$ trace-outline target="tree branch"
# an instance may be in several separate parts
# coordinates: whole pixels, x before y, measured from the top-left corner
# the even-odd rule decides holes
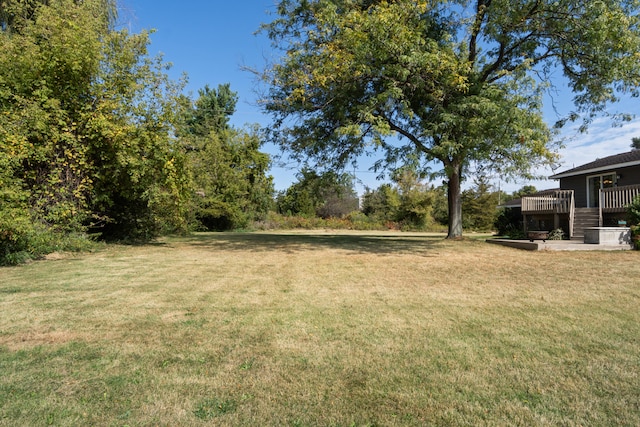
[[[561,56],[549,47],[546,52],[531,59],[531,64],[533,65],[538,64],[543,61],[547,59],[551,58],[555,56]],[[497,70],[493,70],[487,74],[483,74],[483,81],[487,83],[492,83],[498,80],[503,76],[500,75],[495,75],[492,77],[488,76]],[[519,68],[518,67],[522,66],[522,62],[517,64],[503,67],[502,70],[508,72],[512,72]]]
[[[469,44],[469,55],[468,59],[471,64],[475,62],[477,54],[477,39],[479,34],[481,30],[482,24],[486,15],[486,11],[490,6],[492,0],[478,0],[475,21],[471,32],[471,36]]]
[[[397,132],[403,136],[407,138],[418,147],[418,149],[427,154],[431,155],[431,150],[429,150],[427,146],[418,138],[413,134],[402,128],[398,126],[388,117],[382,113],[378,113],[377,115],[385,120],[390,127],[391,130]]]
[[[505,57],[507,58],[528,41],[541,36],[540,33],[532,30],[527,34],[514,42],[511,46],[507,47],[505,40],[507,33],[515,32],[516,28],[505,28],[502,34],[498,52],[498,56],[495,61],[487,66],[482,74],[481,81],[484,82],[491,82],[496,80],[500,77],[495,77],[491,78],[490,76],[504,66]],[[540,1],[536,0],[533,5],[521,20],[523,24],[535,16],[539,12]],[[544,55],[534,58],[534,63],[539,62],[548,54],[546,52]],[[513,71],[519,66],[513,66],[505,68],[506,71]]]

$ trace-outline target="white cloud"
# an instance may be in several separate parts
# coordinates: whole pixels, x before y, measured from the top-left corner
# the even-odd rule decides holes
[[[539,169],[537,173],[545,176],[549,176],[608,156],[630,151],[631,139],[635,137],[640,137],[640,120],[637,119],[618,127],[612,127],[610,119],[598,119],[593,122],[587,133],[579,133],[576,128],[572,128],[563,133],[562,137],[566,139],[564,148],[559,150],[560,158],[560,167],[554,171],[549,168]],[[515,183],[501,183],[501,189],[509,193],[515,191],[525,185],[533,185],[539,190],[559,187],[556,180],[540,180],[538,181],[519,181]]]

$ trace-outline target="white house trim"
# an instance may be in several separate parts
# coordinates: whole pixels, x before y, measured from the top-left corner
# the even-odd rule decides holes
[[[634,161],[632,162],[622,163],[609,165],[595,168],[591,169],[585,169],[577,171],[570,171],[562,173],[557,174],[549,177],[551,179],[558,179],[563,178],[580,175],[589,174],[597,175],[597,172],[609,171],[614,169],[618,169],[640,165],[640,161]]]

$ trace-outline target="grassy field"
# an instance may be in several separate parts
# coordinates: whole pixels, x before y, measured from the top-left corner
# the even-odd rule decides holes
[[[640,254],[636,252],[526,252],[487,244],[479,240],[448,242],[440,235],[388,233],[288,233],[200,234],[185,238],[168,238],[147,246],[111,246],[93,254],[65,255],[19,267],[0,269],[0,426],[82,425],[163,426],[234,425],[335,426],[509,425],[526,426],[640,425]]]

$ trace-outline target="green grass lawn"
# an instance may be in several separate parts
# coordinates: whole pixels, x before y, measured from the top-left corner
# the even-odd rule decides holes
[[[0,270],[0,426],[80,425],[163,426],[235,425],[336,426],[508,425],[535,426],[640,425],[640,260],[638,252],[527,252],[487,244],[478,240],[448,242],[440,234],[320,232],[199,234],[185,238],[168,238],[147,246],[111,246],[92,254],[61,255],[48,260]]]

